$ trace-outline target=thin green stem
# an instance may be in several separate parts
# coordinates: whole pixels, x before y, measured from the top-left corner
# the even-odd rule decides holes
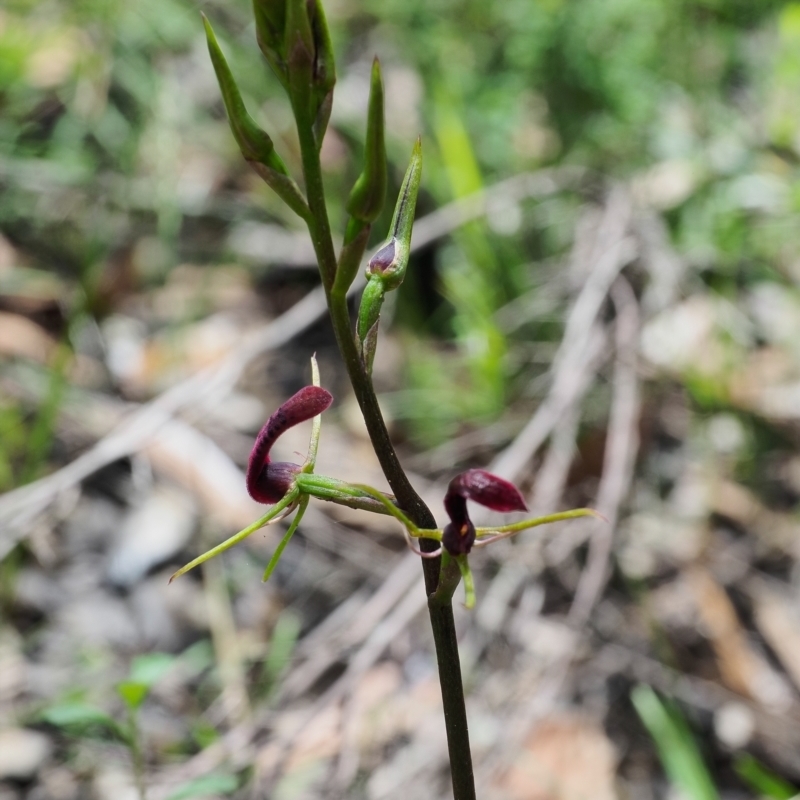
[[[134,778],[138,795],[140,800],[146,800],[146,784],[144,774],[144,755],[142,750],[140,733],[138,721],[138,711],[130,706],[128,709],[128,744],[131,755]]]

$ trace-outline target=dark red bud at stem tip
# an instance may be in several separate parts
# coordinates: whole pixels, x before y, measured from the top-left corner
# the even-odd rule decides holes
[[[289,428],[317,416],[329,407],[333,399],[332,395],[325,389],[315,386],[307,386],[300,390],[279,407],[269,418],[259,433],[249,458],[246,476],[246,483],[249,494],[257,502],[269,504],[274,503],[281,499],[291,486],[294,474],[301,469],[299,465],[283,462],[272,464],[270,460],[269,453],[276,440]]]

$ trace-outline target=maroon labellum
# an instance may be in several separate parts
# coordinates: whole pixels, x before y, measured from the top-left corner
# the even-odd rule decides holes
[[[269,453],[276,440],[289,428],[314,417],[328,408],[333,400],[332,395],[325,389],[315,386],[306,386],[281,405],[269,418],[259,433],[249,458],[246,479],[247,490],[252,498],[260,503],[271,504],[278,502],[290,489],[294,481],[294,476],[302,469],[300,465],[287,462],[270,462]]]
[[[523,497],[517,488],[509,482],[484,470],[472,469],[458,475],[450,482],[444,501],[445,509],[451,521],[443,530],[442,545],[452,555],[457,556],[469,553],[474,543],[476,534],[474,526],[468,515],[467,500],[472,500],[497,512],[525,511],[527,507]]]

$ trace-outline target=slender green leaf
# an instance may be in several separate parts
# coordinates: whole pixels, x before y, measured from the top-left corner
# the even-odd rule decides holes
[[[688,800],[719,800],[719,795],[704,762],[687,723],[677,708],[661,700],[650,686],[640,685],[632,690],[631,699],[638,714],[654,741],[664,769],[671,783],[685,794]]]

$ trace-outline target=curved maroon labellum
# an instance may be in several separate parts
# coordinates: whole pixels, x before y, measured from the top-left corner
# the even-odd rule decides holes
[[[449,553],[455,556],[469,553],[474,543],[476,534],[474,526],[468,515],[467,500],[472,500],[497,512],[525,511],[527,507],[523,497],[517,488],[509,482],[484,470],[472,469],[458,475],[450,482],[444,501],[445,509],[451,521],[443,530],[442,544]]]
[[[290,489],[293,483],[295,474],[300,471],[302,466],[287,462],[270,462],[269,453],[276,440],[289,428],[314,417],[328,408],[333,400],[332,395],[325,389],[315,386],[306,386],[281,405],[269,418],[259,433],[249,458],[246,479],[247,490],[251,497],[259,503],[270,504],[278,502]]]

